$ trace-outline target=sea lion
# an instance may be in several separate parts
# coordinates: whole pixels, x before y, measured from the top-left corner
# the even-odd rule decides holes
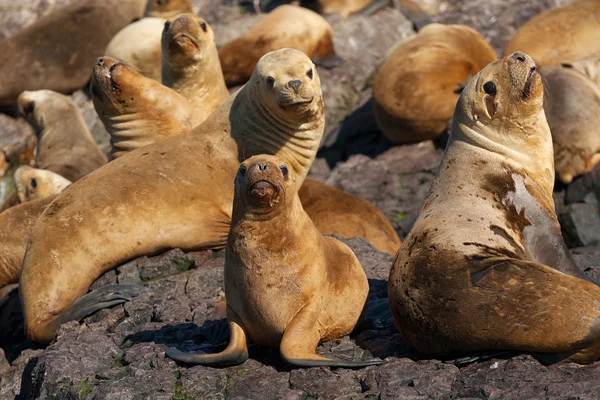
[[[142,0],[123,1],[119,0],[82,0],[74,2],[44,16],[31,25],[0,42],[0,54],[6,55],[0,64],[0,106],[14,104],[19,94],[26,90],[48,89],[63,93],[68,93],[84,86],[90,75],[89,67],[97,57],[101,55],[111,38],[122,28],[134,19],[142,15],[146,1]]]
[[[596,0],[576,0],[562,6],[550,9],[532,18],[517,31],[505,48],[504,55],[510,54],[515,51],[525,52],[534,58],[539,67],[562,63],[566,63],[593,57],[600,56],[600,2]]]
[[[284,5],[277,8],[256,24],[245,34],[223,45],[218,51],[225,80],[228,86],[244,83],[249,79],[256,64],[261,56],[271,51],[286,47],[298,49],[306,54],[318,63],[331,67],[341,60],[335,55],[332,29],[326,20],[318,14],[312,11],[301,7],[290,5]]]
[[[162,36],[162,83],[176,91],[188,100],[194,111],[197,121],[202,122],[225,100],[230,96],[226,86],[212,29],[206,21],[194,14],[183,14],[165,24]]]
[[[306,178],[299,192],[299,198],[304,209],[320,232],[325,235],[338,235],[345,238],[362,237],[374,246],[380,251],[395,254],[401,243],[398,236],[390,222],[380,210],[368,201],[349,194],[311,178]]]
[[[561,181],[568,184],[577,176],[584,174],[592,170],[600,161],[600,84],[596,81],[598,74],[600,59],[597,58],[578,62],[545,67],[540,71],[545,80],[546,93],[545,97],[544,108],[553,139],[555,164],[556,172]]]
[[[600,357],[599,322],[600,287],[589,281],[574,263],[563,240],[555,212],[552,195],[554,180],[553,152],[551,135],[543,109],[543,84],[532,58],[519,51],[489,65],[472,79],[462,93],[454,115],[452,133],[437,176],[422,206],[418,219],[396,255],[388,283],[390,307],[402,336],[421,352],[444,357],[464,353],[499,349],[529,351],[546,362],[565,360],[588,363]]]
[[[366,304],[369,288],[365,272],[351,249],[336,239],[322,236],[303,209],[297,194],[297,187],[293,173],[283,160],[273,156],[259,155],[242,162],[235,180],[235,190],[232,221],[225,253],[224,287],[227,305],[227,318],[231,334],[229,346],[222,353],[197,355],[167,348],[166,355],[178,361],[194,364],[224,366],[241,364],[248,358],[247,337],[261,346],[279,347],[282,358],[292,365],[303,367],[325,366],[338,367],[359,367],[380,364],[382,360],[364,361],[335,360],[316,354],[316,347],[321,342],[345,336],[354,329]]]
[[[164,25],[168,18],[183,13],[194,13],[189,0],[168,1],[158,0],[148,0],[145,17],[126,26],[115,35],[108,44],[103,54],[110,57],[116,58],[135,68],[145,76],[161,82],[161,37]]]
[[[103,307],[107,302],[128,296],[130,289],[108,292],[103,287],[83,296],[93,281],[103,273],[126,261],[142,255],[157,253],[170,248],[195,249],[222,248],[225,244],[230,225],[233,196],[233,181],[241,160],[256,154],[270,153],[281,158],[295,174],[297,186],[301,185],[315,157],[324,129],[323,101],[319,77],[311,60],[299,50],[282,49],[266,54],[259,62],[249,83],[232,95],[202,124],[188,132],[141,148],[115,160],[64,190],[38,220],[25,256],[20,282],[26,336],[32,340],[46,344],[54,338],[57,327],[64,321],[79,318]]]
[[[497,58],[495,52],[482,36],[473,29],[460,25],[429,24],[415,36],[399,42],[388,51],[376,73],[373,88],[373,108],[375,120],[384,135],[394,143],[402,144],[419,142],[436,138],[445,131],[448,122],[451,118],[460,93],[460,84],[464,83],[481,69]]]
[[[132,150],[142,147],[159,140],[177,135],[190,129],[197,125],[197,121],[191,106],[185,98],[173,90],[150,78],[146,77],[125,64],[111,57],[99,57],[94,66],[91,84],[92,99],[95,109],[110,136],[111,150],[111,157],[116,158]]]
[[[47,197],[58,194],[72,183],[72,182],[58,174],[51,171],[33,168],[28,166],[19,166],[15,172],[14,177],[14,182],[19,201],[22,203]]]
[[[36,153],[36,167],[54,172],[73,182],[88,174],[106,163],[107,159],[94,140],[76,106],[69,97],[50,90],[40,90],[38,91],[25,91],[18,98],[19,111],[33,128],[37,138]]]

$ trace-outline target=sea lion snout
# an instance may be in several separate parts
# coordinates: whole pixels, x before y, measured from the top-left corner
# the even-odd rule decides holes
[[[297,95],[298,93],[298,91],[302,83],[300,80],[293,80],[289,82],[288,81],[288,86],[292,88]]]

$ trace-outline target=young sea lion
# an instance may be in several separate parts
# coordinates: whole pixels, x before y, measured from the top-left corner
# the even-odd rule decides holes
[[[306,54],[316,62],[332,66],[339,61],[335,54],[332,40],[333,34],[331,27],[323,17],[316,13],[301,7],[289,5],[284,5],[277,8],[256,24],[245,34],[223,45],[218,51],[226,83],[230,86],[247,82],[250,77],[255,66],[261,56],[271,51],[286,47],[298,49]]]
[[[129,1],[115,0],[82,0],[73,2],[44,16],[31,25],[0,42],[0,53],[5,55],[0,65],[0,106],[14,104],[19,94],[26,90],[48,89],[63,93],[68,93],[84,86],[90,75],[89,67],[104,50],[111,38],[122,28],[134,19],[142,15],[146,0],[133,0]]]
[[[434,139],[444,132],[448,122],[451,118],[460,93],[460,86],[481,69],[497,58],[495,52],[482,36],[473,29],[460,25],[429,24],[416,35],[398,43],[388,51],[375,76],[373,88],[373,108],[376,121],[383,134],[394,143],[411,143]]]
[[[549,126],[552,134],[554,149],[555,169],[560,180],[568,184],[577,176],[591,171],[600,161],[600,85],[597,81],[600,59],[596,58],[578,62],[546,67],[542,69],[541,73],[545,80],[546,93],[544,107]]]
[[[279,347],[283,359],[290,364],[302,367],[324,366],[339,367],[359,367],[380,364],[382,360],[362,361],[335,360],[316,354],[315,350],[319,342],[345,336],[353,330],[366,304],[369,288],[365,272],[352,250],[336,239],[322,236],[303,209],[298,196],[294,175],[283,160],[273,156],[259,155],[242,162],[235,180],[235,192],[232,221],[225,254],[225,276],[224,281],[230,337],[230,345],[222,353],[197,355],[168,348],[166,354],[175,360],[193,364],[224,366],[241,364],[248,358],[247,337],[261,346]]]
[[[196,126],[198,121],[192,108],[185,98],[173,90],[150,78],[144,76],[120,61],[110,57],[101,57],[96,62],[93,68],[91,87],[94,107],[110,136],[111,150],[111,157],[116,158],[128,152],[145,146],[159,140],[180,134]]]
[[[162,83],[171,88],[187,99],[194,111],[196,120],[201,123],[225,100],[230,96],[226,86],[212,29],[203,19],[193,14],[184,14],[165,24],[162,36]]]
[[[441,356],[489,350],[510,350],[529,351],[547,362],[562,360],[587,363],[599,359],[600,287],[589,281],[574,263],[564,242],[554,209],[552,194],[554,179],[552,139],[543,108],[543,84],[532,58],[517,51],[510,56],[490,64],[471,80],[461,95],[454,115],[452,132],[440,169],[413,228],[397,253],[388,283],[390,306],[398,327],[406,339],[421,352]]]
[[[21,203],[39,199],[58,194],[72,183],[72,182],[58,174],[51,171],[33,168],[28,166],[19,166],[15,172],[14,177],[14,182],[17,194]]]
[[[534,58],[539,67],[562,63],[566,63],[593,57],[600,56],[600,0],[576,0],[561,6],[548,10],[534,17],[519,29],[507,45],[504,52],[505,56],[515,51],[525,52]]]
[[[124,262],[142,255],[157,253],[170,248],[195,249],[219,248],[225,245],[230,224],[233,196],[233,181],[241,159],[257,154],[269,153],[281,157],[296,176],[296,184],[301,185],[315,157],[324,129],[323,102],[319,77],[311,60],[299,50],[283,49],[265,55],[259,62],[250,82],[224,102],[204,123],[188,132],[147,146],[115,160],[63,191],[38,220],[23,262],[20,291],[25,320],[25,334],[32,340],[48,344],[53,338],[57,328],[62,322],[80,318],[103,307],[108,303],[139,293],[136,288],[120,290],[100,288],[84,296],[90,285],[98,276]]]
[[[76,106],[69,97],[50,90],[25,91],[18,98],[19,111],[33,128],[37,137],[36,156],[36,167],[54,172],[71,181],[75,181],[88,174],[106,163],[107,159],[94,140]]]

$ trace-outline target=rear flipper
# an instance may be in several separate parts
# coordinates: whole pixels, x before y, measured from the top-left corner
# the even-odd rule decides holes
[[[58,325],[73,320],[78,321],[94,313],[99,310],[130,301],[141,294],[151,290],[147,287],[136,285],[120,285],[107,285],[99,288],[81,297],[76,301],[65,311],[61,314],[58,320]]]
[[[314,65],[320,66],[326,69],[331,69],[339,65],[343,62],[343,58],[337,55],[331,55],[331,56],[321,59],[315,59],[312,61],[316,64]]]
[[[308,356],[308,358],[293,358],[283,357],[285,361],[292,365],[300,367],[309,367],[326,366],[336,368],[361,368],[374,365],[379,365],[383,363],[383,360],[377,359],[365,361],[350,361],[338,359],[331,359],[317,355],[316,353]]]
[[[451,364],[461,367],[474,362],[480,362],[494,358],[509,358],[523,353],[522,352],[510,351],[490,351],[488,352],[483,352],[459,358],[449,360],[445,360],[444,363]]]

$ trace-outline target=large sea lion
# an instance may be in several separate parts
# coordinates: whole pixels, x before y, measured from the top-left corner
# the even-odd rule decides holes
[[[19,111],[33,128],[37,137],[36,156],[36,167],[54,172],[71,181],[76,181],[106,163],[107,159],[94,140],[85,123],[77,107],[70,98],[62,94],[48,90],[31,91],[25,91],[18,98]]]
[[[508,350],[529,351],[546,362],[566,360],[588,364],[600,357],[599,319],[600,315],[600,287],[589,281],[574,263],[563,240],[555,212],[552,195],[554,179],[552,138],[543,109],[543,84],[532,58],[517,51],[510,56],[490,64],[470,81],[459,99],[453,121],[452,133],[436,179],[422,206],[418,219],[396,255],[388,285],[390,306],[398,327],[406,339],[421,352],[439,356],[490,350]]]
[[[382,360],[364,361],[335,360],[317,354],[315,350],[319,342],[341,337],[350,333],[357,323],[366,303],[369,287],[364,270],[352,250],[336,239],[322,236],[303,209],[297,194],[297,187],[293,173],[283,160],[272,156],[259,155],[242,162],[235,180],[235,192],[232,221],[226,247],[224,281],[230,337],[230,344],[222,353],[197,355],[168,348],[166,354],[176,360],[193,364],[224,366],[242,364],[248,357],[247,338],[262,346],[278,347],[283,359],[290,364],[302,367],[326,366],[337,367],[359,367],[380,364]]]
[[[577,62],[545,67],[540,71],[545,80],[546,93],[544,107],[553,140],[556,172],[561,181],[568,184],[577,176],[584,174],[592,170],[600,161],[600,83],[596,81],[600,64],[600,59],[596,58]]]
[[[481,69],[497,58],[495,52],[482,36],[473,29],[460,25],[429,24],[415,36],[399,42],[388,51],[383,62],[378,68],[373,85],[373,106],[375,119],[383,134],[394,143],[411,143],[434,139],[444,132],[448,122],[451,118],[460,93],[460,84],[464,83]]]
[[[331,67],[340,60],[334,53],[332,29],[326,20],[318,14],[312,11],[301,7],[290,5],[284,5],[277,8],[256,24],[245,34],[223,45],[218,51],[226,83],[230,86],[243,83],[249,79],[255,66],[261,56],[271,51],[286,47],[301,50],[315,61]]]
[[[132,150],[142,147],[159,140],[178,135],[192,128],[198,124],[194,111],[188,101],[182,96],[173,90],[150,78],[146,77],[125,64],[111,57],[100,57],[94,65],[91,86],[94,107],[110,136],[111,150],[111,157],[116,158]]]
[[[301,185],[315,157],[324,129],[323,102],[319,77],[311,60],[302,52],[291,49],[282,49],[266,55],[259,61],[250,82],[225,101],[203,124],[184,134],[152,144],[115,160],[69,187],[58,196],[40,217],[31,238],[24,261],[20,282],[26,336],[32,340],[46,344],[54,338],[57,327],[64,321],[78,319],[118,299],[131,297],[129,287],[122,290],[99,288],[84,296],[90,285],[101,274],[126,261],[142,255],[158,253],[170,248],[181,248],[186,250],[224,247],[231,220],[234,179],[241,160],[256,154],[268,153],[279,156],[295,174],[297,186]]]
[[[168,18],[183,13],[194,13],[189,0],[168,1],[156,0],[148,0],[145,17],[126,26],[115,35],[108,44],[103,55],[116,58],[139,70],[143,75],[160,82],[161,78],[161,37],[164,25]]]
[[[534,58],[539,67],[562,63],[566,63],[593,57],[600,56],[600,2],[596,0],[576,0],[562,6],[548,10],[534,17],[518,30],[505,48],[504,56],[516,51],[525,52]]]
[[[229,95],[224,79],[212,29],[209,24],[201,18],[193,14],[184,14],[165,24],[162,36],[162,83],[173,89],[187,99],[192,107],[197,121],[203,122]]]
[[[48,89],[63,93],[68,93],[84,86],[90,75],[89,67],[97,57],[101,55],[110,39],[122,28],[134,19],[142,15],[147,0],[133,0],[129,1],[115,0],[98,1],[94,0],[83,0],[72,2],[54,12],[47,14],[31,25],[0,42],[0,53],[5,55],[0,65],[0,106],[14,104],[19,94],[26,90]]]

